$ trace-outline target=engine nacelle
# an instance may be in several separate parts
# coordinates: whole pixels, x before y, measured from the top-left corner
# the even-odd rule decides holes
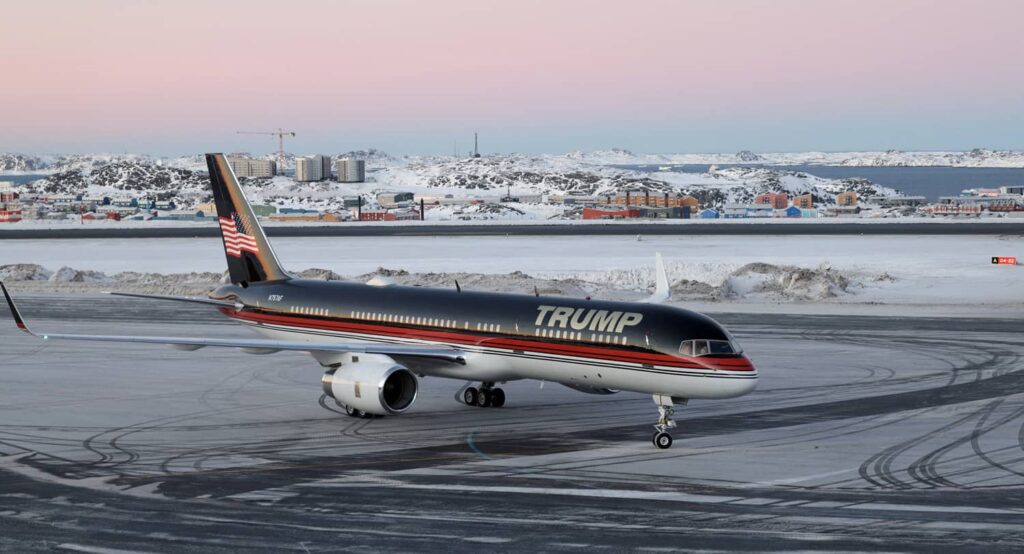
[[[414,374],[407,368],[394,362],[390,357],[370,354],[355,354],[337,369],[332,369],[325,373],[322,379],[322,385],[324,393],[342,405],[374,415],[388,415],[399,414],[407,410],[415,401],[418,390],[418,382]]]

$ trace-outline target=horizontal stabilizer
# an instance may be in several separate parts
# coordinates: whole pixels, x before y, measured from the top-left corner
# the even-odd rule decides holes
[[[219,307],[237,308],[238,306],[234,302],[205,298],[188,297],[164,295],[152,295],[136,293],[114,292],[110,292],[109,295],[118,296],[140,298],[147,299],[173,301],[193,303],[211,305]]]

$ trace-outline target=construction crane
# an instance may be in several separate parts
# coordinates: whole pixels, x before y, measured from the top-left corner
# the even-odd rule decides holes
[[[276,136],[278,137],[279,144],[278,155],[278,160],[279,172],[283,172],[284,168],[285,153],[284,146],[284,139],[286,136],[295,137],[297,133],[288,131],[279,128],[275,131],[265,132],[237,131],[237,134],[252,134]]]

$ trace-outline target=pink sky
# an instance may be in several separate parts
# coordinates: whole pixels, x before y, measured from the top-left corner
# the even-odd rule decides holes
[[[300,133],[291,148],[299,152],[376,146],[399,152],[449,152],[454,138],[466,145],[477,128],[493,150],[560,151],[620,146],[645,151],[670,151],[921,148],[1024,147],[1023,1],[676,0],[588,1],[533,0],[167,1],[36,1],[7,3],[0,18],[4,84],[0,86],[1,150],[35,152],[119,150],[178,153],[215,149],[272,149],[271,140],[234,135],[236,129],[290,128]]]

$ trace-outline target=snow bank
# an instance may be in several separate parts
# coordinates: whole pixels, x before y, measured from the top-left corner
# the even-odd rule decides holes
[[[0,280],[9,281],[44,281],[49,279],[52,274],[52,272],[37,264],[12,264],[0,266]]]
[[[793,266],[780,266],[764,263],[750,263],[731,273],[720,286],[721,296],[727,298],[749,298],[757,296],[769,296],[781,299],[810,301],[823,300],[846,294],[851,285],[851,278],[826,266],[815,269],[802,268]]]
[[[400,285],[442,288],[454,288],[457,282],[463,289],[512,293],[601,298],[619,300],[636,300],[647,296],[653,287],[654,274],[651,268],[589,272],[545,278],[533,276],[520,271],[494,274],[466,272],[434,272],[412,273],[405,270],[380,267],[374,272],[346,278],[328,269],[312,268],[296,273],[298,277],[315,280],[368,282],[372,279]],[[670,279],[674,300],[731,301],[750,300],[788,302],[817,302],[839,297],[864,284],[848,274],[824,266],[813,269],[791,266],[779,266],[763,263],[750,263],[733,270],[724,266],[696,268],[690,271],[680,265],[672,266]],[[17,290],[37,292],[90,293],[110,291],[203,296],[226,281],[226,274],[203,272],[173,274],[122,272],[110,275],[100,272],[62,267],[54,272],[33,264],[0,265],[0,276]],[[886,275],[871,278],[875,282],[893,279]]]

